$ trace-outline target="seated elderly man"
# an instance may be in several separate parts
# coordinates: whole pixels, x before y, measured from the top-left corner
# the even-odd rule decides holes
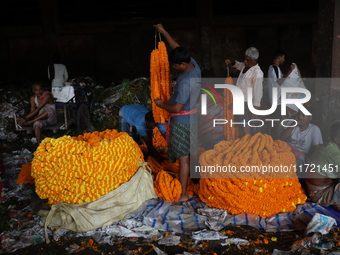
[[[330,132],[330,141],[314,152],[307,162],[310,165],[307,169],[306,181],[308,192],[308,196],[312,202],[316,203],[322,206],[332,206],[335,210],[340,211],[340,148],[340,122],[337,122],[332,125]]]

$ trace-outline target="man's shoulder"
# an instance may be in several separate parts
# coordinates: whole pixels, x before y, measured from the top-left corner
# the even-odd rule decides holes
[[[312,130],[314,132],[319,132],[320,131],[321,132],[320,128],[316,125],[311,123],[309,123],[309,127],[308,128]]]

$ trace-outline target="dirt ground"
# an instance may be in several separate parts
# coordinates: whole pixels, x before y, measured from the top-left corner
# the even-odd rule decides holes
[[[137,238],[117,238],[113,240],[114,245],[105,244],[99,245],[94,237],[79,237],[75,238],[67,234],[61,237],[58,242],[51,240],[51,243],[42,242],[36,245],[32,245],[7,254],[25,254],[54,255],[70,254],[70,248],[74,253],[87,255],[96,254],[199,254],[259,254],[263,255],[270,254],[326,254],[332,251],[340,251],[339,229],[333,229],[326,235],[322,237],[319,246],[326,243],[331,243],[328,251],[317,248],[298,249],[292,252],[292,246],[295,242],[304,238],[304,233],[295,231],[279,232],[266,232],[249,226],[229,225],[219,232],[227,235],[229,239],[234,238],[241,238],[250,242],[246,245],[237,245],[233,244],[222,246],[221,240],[201,241],[195,241],[188,235],[181,235],[180,244],[169,246],[159,245],[157,241],[150,241],[149,239]],[[1,152],[9,152],[23,148],[27,148],[33,152],[37,146],[29,142],[26,134],[20,134],[15,140],[10,142],[1,141]],[[27,205],[32,205],[36,211],[40,209],[37,203],[36,197],[32,196],[30,200],[9,202],[1,204],[4,213],[2,221],[10,221],[9,208],[14,208],[19,211]],[[12,224],[10,230],[18,228],[19,224]],[[273,253],[275,249],[282,252]],[[6,179],[2,181],[6,184]],[[20,236],[17,237],[19,242]]]

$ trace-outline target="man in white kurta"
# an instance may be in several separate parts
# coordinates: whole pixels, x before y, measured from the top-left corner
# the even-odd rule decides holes
[[[263,94],[263,73],[260,67],[257,62],[259,55],[259,51],[253,47],[249,47],[245,52],[244,62],[240,62],[235,60],[231,60],[229,59],[225,60],[226,64],[232,64],[232,66],[240,71],[236,84],[236,86],[242,90],[244,97],[244,110],[245,114],[236,116],[235,121],[239,122],[240,121],[245,122],[244,126],[240,125],[241,128],[239,130],[245,134],[252,134],[253,132],[251,128],[247,123],[254,115],[249,111],[248,106],[248,87],[252,88],[252,104],[254,108],[259,109],[261,105],[261,101]]]

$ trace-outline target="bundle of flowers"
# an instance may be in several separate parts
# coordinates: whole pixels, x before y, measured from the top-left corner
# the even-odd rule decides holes
[[[21,171],[18,176],[18,179],[16,180],[16,184],[22,184],[20,183],[29,184],[34,184],[35,182],[34,178],[31,175],[31,162],[28,162],[22,166]]]
[[[198,192],[200,199],[211,207],[228,210],[227,211],[232,214],[248,213],[257,214],[263,217],[268,217],[281,212],[289,212],[294,210],[297,204],[304,204],[306,200],[306,196],[302,188],[295,172],[295,158],[289,146],[284,142],[280,140],[273,140],[271,136],[264,134],[258,133],[252,136],[246,135],[241,138],[230,141],[223,141],[215,145],[214,149],[203,152],[200,157],[200,163],[201,167],[214,166],[229,166],[229,171],[225,168],[226,172],[222,172],[212,174],[208,172],[201,173],[200,188]]]
[[[228,106],[233,103],[233,99],[231,91],[228,89],[224,89],[224,103],[223,107],[224,113],[224,119],[229,121],[228,122],[228,123],[224,125],[224,136],[227,141],[232,140],[238,137],[238,129],[235,125],[231,126],[230,124],[230,120],[234,121],[233,110]],[[233,85],[233,82],[232,77],[228,76],[225,80],[225,84]]]
[[[170,67],[168,59],[168,56],[165,44],[162,40],[158,44],[158,49],[154,49],[151,54],[150,61],[150,79],[151,91],[152,109],[155,121],[159,123],[165,123],[169,116],[168,112],[160,108],[152,101],[156,98],[161,98],[166,104],[170,98],[171,92]]]
[[[143,158],[143,154],[139,147],[127,133],[114,130],[107,130],[100,132],[86,133],[77,137],[64,136],[57,139],[49,138],[45,138],[34,153],[34,158],[32,162],[32,175],[35,179],[36,187],[36,192],[42,200],[47,198],[50,205],[60,202],[72,204],[76,204],[93,201],[117,188],[122,184],[130,180],[137,170]]]
[[[164,200],[167,200],[172,202],[177,201],[180,197],[182,190],[182,188],[178,175],[174,176],[171,174],[163,170],[162,170],[158,172],[154,181],[154,188],[156,195]],[[198,192],[198,184],[194,184],[191,178],[189,178],[188,181],[187,188],[187,192],[188,196],[192,196]]]

